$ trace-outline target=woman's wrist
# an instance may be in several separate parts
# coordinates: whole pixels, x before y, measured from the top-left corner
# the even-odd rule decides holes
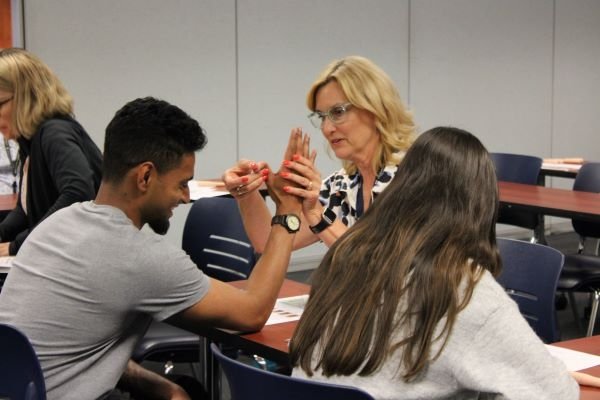
[[[310,212],[306,214],[305,215],[307,222],[310,226],[314,226],[320,223],[324,209],[325,208],[320,208],[322,209],[314,209]]]

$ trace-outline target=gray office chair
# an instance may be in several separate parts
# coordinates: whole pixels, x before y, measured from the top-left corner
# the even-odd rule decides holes
[[[489,153],[494,163],[498,180],[503,181],[533,185],[537,184],[543,160],[538,157],[526,155],[503,153]],[[546,244],[544,233],[543,215],[524,211],[520,211],[512,210],[510,206],[501,206],[499,210],[498,219],[496,222],[520,227],[532,230],[531,242]]]
[[[503,266],[502,271],[497,280],[518,305],[520,312],[540,338],[547,343],[552,343],[559,340],[559,334],[557,326],[555,303],[555,295],[557,288],[557,284],[563,265],[564,257],[562,253],[557,250],[547,246],[511,239],[497,238],[498,246]]]
[[[310,380],[296,378],[259,369],[230,358],[223,354],[216,345],[212,343],[211,350],[219,362],[229,384],[231,395],[231,400],[279,400],[283,399],[290,400],[330,400],[334,399],[355,400],[374,400],[372,396],[363,390],[353,387],[331,384]]]

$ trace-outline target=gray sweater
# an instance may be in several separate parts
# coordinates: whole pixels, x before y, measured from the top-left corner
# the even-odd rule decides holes
[[[405,383],[397,375],[399,363],[398,353],[391,355],[383,367],[376,374],[366,377],[356,375],[325,377],[317,370],[313,378],[333,383],[360,387],[378,399],[520,399],[527,400],[538,399],[567,400],[579,398],[579,386],[567,371],[563,363],[549,354],[544,345],[521,315],[517,307],[487,270],[475,289],[471,300],[467,306],[458,316],[445,348],[440,355],[416,381]],[[303,370],[295,368],[292,374],[297,377],[307,377]]]

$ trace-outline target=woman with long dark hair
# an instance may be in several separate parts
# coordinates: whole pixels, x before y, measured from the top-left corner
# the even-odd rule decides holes
[[[523,399],[578,399],[578,386],[561,362],[552,357],[521,315],[517,307],[494,278],[500,271],[501,264],[495,238],[495,226],[498,204],[498,193],[494,167],[485,148],[474,135],[458,129],[440,127],[422,134],[408,151],[400,165],[393,181],[358,223],[333,244],[314,275],[310,298],[290,345],[291,358],[295,375],[361,387],[379,399],[425,399],[444,398],[479,399],[482,393],[490,393],[492,398]]]

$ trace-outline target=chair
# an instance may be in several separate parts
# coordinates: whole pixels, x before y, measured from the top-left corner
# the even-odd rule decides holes
[[[497,240],[503,267],[500,275],[497,280],[518,305],[519,310],[539,337],[546,343],[552,343],[559,340],[554,299],[557,286],[557,282],[563,266],[564,257],[562,253],[557,250],[547,246],[511,239],[498,238]]]
[[[591,238],[600,239],[600,223],[589,222],[584,220],[572,219],[572,223],[574,230],[580,237],[577,254],[568,254],[565,258],[565,265],[558,284],[558,290],[567,292],[573,313],[579,326],[579,318],[573,292],[590,292],[592,296],[592,306],[586,336],[592,336],[600,299],[600,258],[598,248],[599,242],[595,243],[593,254],[584,254],[586,239]],[[600,163],[590,163],[583,164],[575,179],[573,190],[600,193]]]
[[[214,197],[212,198],[202,198],[194,202],[190,210],[185,223],[182,240],[182,248],[206,275],[224,281],[247,279],[258,258],[246,234],[236,200],[229,197]],[[208,354],[207,343],[195,333],[189,332],[165,323],[154,321],[135,349],[132,358],[138,362],[146,360],[165,362],[165,374],[169,373],[174,362],[194,363],[200,361],[200,353]],[[206,375],[210,375],[210,365],[204,365],[205,375],[203,381],[209,391],[211,384]],[[207,364],[211,361],[204,360]]]
[[[0,324],[0,399],[46,400],[46,395],[44,377],[36,354],[32,346],[26,336],[18,329],[9,325],[4,324]]]
[[[490,155],[494,163],[498,180],[503,181],[533,185],[537,184],[543,160],[541,158],[527,155],[503,153],[491,153]],[[531,242],[545,244],[543,216],[541,215],[529,212],[512,210],[509,206],[501,206],[500,208],[497,222],[533,230]]]
[[[229,281],[247,279],[256,262],[256,254],[247,237],[239,211],[236,200],[228,197],[201,198],[194,203],[186,220],[183,233],[182,247],[195,263],[208,275],[222,281]]]
[[[372,396],[360,389],[348,386],[330,384],[317,381],[296,378],[259,369],[230,358],[224,355],[215,344],[211,344],[211,350],[218,361],[228,381],[231,394],[231,400],[278,400],[282,399],[291,400],[328,400],[333,399],[356,400],[373,400]]]

